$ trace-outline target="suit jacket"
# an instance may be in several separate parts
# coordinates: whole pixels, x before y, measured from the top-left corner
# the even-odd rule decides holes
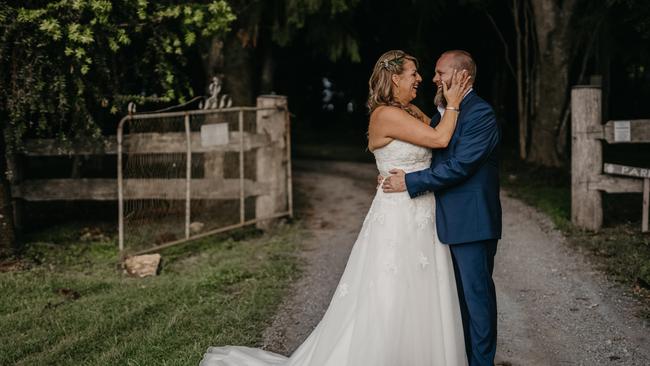
[[[436,199],[436,222],[439,239],[445,244],[455,244],[494,239],[500,239],[502,228],[501,206],[499,195],[499,144],[501,137],[500,129],[491,106],[477,95],[475,91],[471,91],[462,101],[456,129],[447,148],[434,150],[431,168],[406,174],[406,184],[409,195],[413,198],[423,194],[434,192]],[[436,126],[442,118],[438,112],[432,119],[431,125]]]

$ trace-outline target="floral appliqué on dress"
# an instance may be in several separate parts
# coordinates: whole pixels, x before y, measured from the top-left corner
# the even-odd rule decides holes
[[[430,263],[427,257],[421,252],[420,251],[419,262],[420,266],[421,264],[422,269],[425,269]]]

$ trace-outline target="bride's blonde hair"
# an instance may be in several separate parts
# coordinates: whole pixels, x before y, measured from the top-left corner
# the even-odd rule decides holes
[[[403,73],[405,61],[409,60],[415,63],[417,68],[418,62],[416,58],[408,54],[401,50],[392,50],[383,54],[376,63],[369,81],[369,93],[367,105],[371,114],[378,106],[395,106],[403,109],[417,118],[422,118],[406,107],[401,105],[394,97],[392,85],[392,75]]]

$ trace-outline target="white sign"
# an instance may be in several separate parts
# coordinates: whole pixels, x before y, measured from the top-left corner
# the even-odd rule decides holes
[[[614,142],[631,142],[631,125],[630,121],[614,121]]]
[[[228,123],[218,123],[216,124],[207,124],[201,126],[201,145],[204,147],[216,146],[221,145],[225,145],[229,143],[229,134]]]
[[[624,176],[642,178],[650,178],[650,169],[645,168],[625,166],[616,164],[612,164],[604,163],[604,172],[608,174],[622,175]]]

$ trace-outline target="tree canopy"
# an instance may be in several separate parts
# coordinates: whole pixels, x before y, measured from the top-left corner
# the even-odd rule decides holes
[[[0,4],[0,103],[6,138],[9,149],[15,148],[25,134],[57,136],[64,141],[102,135],[98,117],[125,111],[125,104],[130,101],[169,101],[182,100],[194,94],[186,75],[187,56],[201,39],[225,35],[235,16],[229,4],[223,0],[203,2],[128,0],[62,0],[58,1],[25,1],[20,5]]]

